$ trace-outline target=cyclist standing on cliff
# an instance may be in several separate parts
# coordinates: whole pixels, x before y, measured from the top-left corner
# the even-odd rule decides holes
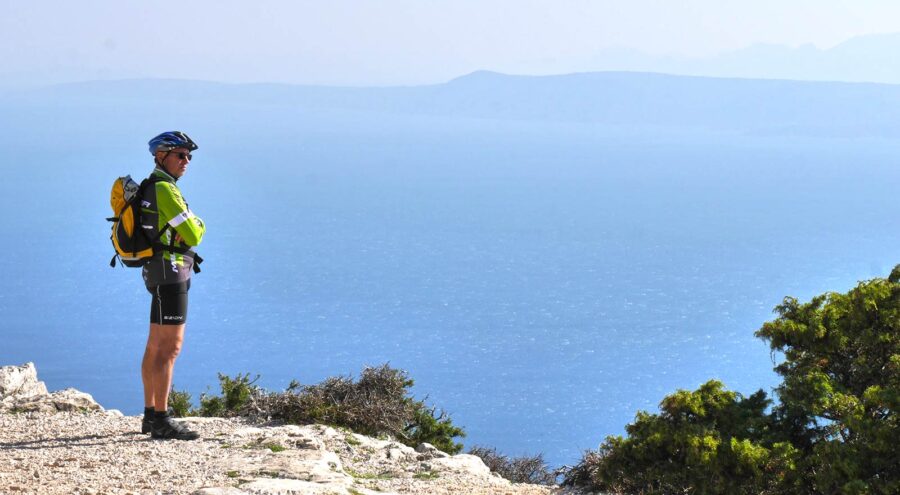
[[[151,433],[151,438],[191,440],[199,438],[198,434],[172,419],[168,413],[168,396],[171,388],[174,364],[182,345],[187,315],[188,297],[192,273],[200,259],[190,248],[199,244],[206,229],[202,220],[191,212],[176,183],[185,173],[192,157],[191,152],[199,147],[184,132],[174,131],[160,134],[149,141],[149,150],[154,157],[155,169],[143,186],[141,210],[141,224],[150,239],[159,239],[154,248],[154,256],[142,269],[143,280],[152,296],[149,335],[141,367],[145,404],[142,433]]]

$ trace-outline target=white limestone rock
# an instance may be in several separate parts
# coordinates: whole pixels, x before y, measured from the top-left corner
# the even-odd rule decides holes
[[[225,418],[217,417],[208,417],[190,416],[188,417],[178,418],[179,421],[196,425],[208,424],[213,423],[227,421]]]
[[[417,460],[418,456],[417,452],[410,447],[396,442],[389,442],[381,448],[386,459],[391,460],[395,463],[413,462]]]
[[[45,384],[37,379],[37,373],[34,363],[30,362],[20,366],[6,366],[0,367],[0,400],[3,404],[15,402],[17,400],[36,396],[47,395],[48,391]]]
[[[253,427],[245,427],[237,430],[231,435],[242,438],[247,437],[259,436],[265,434],[265,430],[263,428]],[[195,419],[193,418],[185,418],[185,420],[190,419]]]
[[[72,388],[63,390],[40,396],[33,396],[17,400],[11,404],[11,408],[18,411],[29,412],[54,413],[63,411],[70,412],[103,411],[102,407],[94,401],[91,395]]]
[[[103,411],[102,407],[93,399],[91,395],[72,388],[49,393],[44,383],[38,380],[35,365],[29,362],[22,366],[5,366],[0,369],[0,412],[12,410],[27,412],[55,413],[62,411]]]
[[[246,477],[254,477],[264,473],[268,476],[301,480],[323,484],[336,484],[347,485],[352,484],[353,479],[343,472],[340,458],[333,452],[314,450],[291,450],[275,453],[260,449],[260,454],[252,456],[243,451],[240,457],[230,460],[227,469]]]
[[[230,451],[225,463],[225,469],[239,479],[252,480],[239,486],[242,491],[255,494],[295,493],[299,494],[338,493],[348,493],[346,488],[353,485],[354,479],[344,472],[340,456],[326,449],[319,437],[321,431],[317,426],[290,426],[255,428],[242,428],[232,433],[229,443],[243,446],[240,450]],[[273,452],[274,446],[281,448]]]
[[[416,447],[415,451],[423,455],[419,458],[422,460],[437,458],[446,458],[451,456],[447,453],[440,450],[431,444],[427,443],[422,443]]]
[[[261,478],[240,485],[240,489],[244,492],[256,495],[347,495],[354,493],[365,495],[392,495],[394,494],[383,492],[376,492],[360,487],[353,487],[353,491],[348,490],[349,487],[340,487],[293,479],[283,479]]]
[[[490,470],[478,456],[467,454],[461,454],[445,458],[437,458],[430,461],[430,465],[432,469],[439,472],[444,471],[462,473],[480,477],[491,477]]]
[[[251,495],[247,492],[233,487],[210,487],[208,488],[202,488],[196,491],[191,495]]]
[[[259,446],[275,444],[288,448],[321,450],[325,447],[319,437],[318,425],[299,426],[294,424],[274,427],[248,427],[242,428],[233,433],[233,443],[249,444]]]
[[[103,409],[93,398],[90,394],[79,391],[73,388],[68,388],[63,390],[51,393],[46,400],[54,406],[57,411],[102,411]]]

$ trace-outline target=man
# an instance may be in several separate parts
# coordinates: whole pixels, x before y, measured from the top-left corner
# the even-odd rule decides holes
[[[149,239],[159,239],[154,244],[154,256],[143,268],[142,275],[146,286],[152,296],[149,335],[141,367],[145,404],[142,433],[150,432],[152,438],[191,440],[197,439],[200,435],[170,418],[168,411],[168,396],[171,388],[174,363],[181,349],[186,322],[188,299],[192,271],[200,260],[190,248],[199,244],[205,231],[204,222],[191,212],[176,183],[185,173],[193,152],[199,147],[184,132],[174,131],[160,134],[149,141],[149,150],[154,157],[155,169],[142,187],[141,224]]]

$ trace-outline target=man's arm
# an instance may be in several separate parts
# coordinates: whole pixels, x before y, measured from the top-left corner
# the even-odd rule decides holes
[[[192,213],[177,188],[167,182],[158,182],[156,186],[157,192],[157,200],[160,216],[177,234],[184,243],[189,246],[196,246],[200,243],[205,232],[205,226],[202,220]]]

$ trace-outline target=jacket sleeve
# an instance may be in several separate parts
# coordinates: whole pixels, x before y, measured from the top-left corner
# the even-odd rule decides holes
[[[205,226],[202,220],[192,213],[177,187],[166,182],[159,182],[156,184],[158,208],[160,216],[160,220],[166,223],[180,235],[186,245],[193,246],[199,245],[205,232]]]

